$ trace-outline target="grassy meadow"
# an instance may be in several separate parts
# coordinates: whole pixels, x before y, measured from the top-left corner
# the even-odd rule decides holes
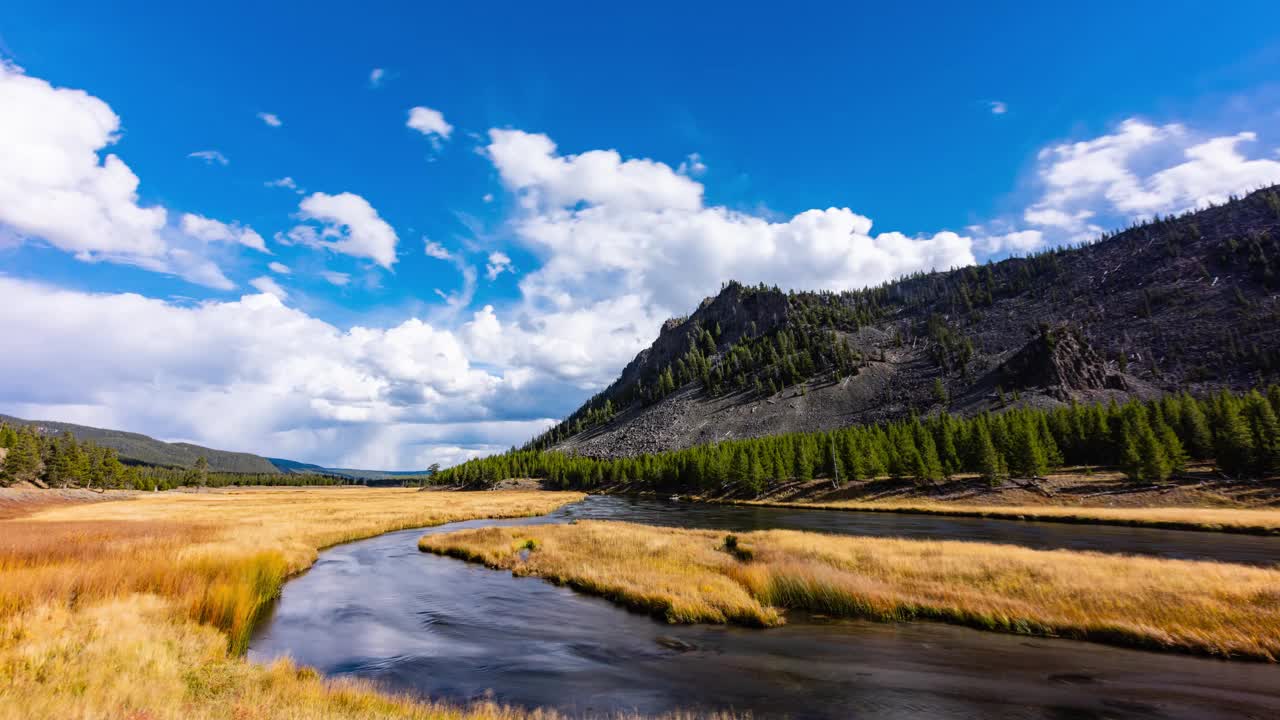
[[[1280,570],[1229,564],[1117,556],[1083,552],[1038,550],[983,543],[851,537],[778,530],[739,534],[731,542],[723,532],[670,529],[615,522],[585,521],[570,525],[488,528],[422,537],[418,547],[567,585],[678,622],[706,622],[769,626],[782,623],[784,609],[881,620],[930,619],[998,631],[1076,638],[1148,648],[1269,661],[1280,660]]]
[[[459,710],[382,694],[364,683],[325,681],[314,672],[282,660],[268,667],[250,664],[241,657],[254,623],[288,577],[311,566],[320,548],[389,531],[481,517],[515,517],[542,514],[582,496],[571,492],[418,493],[410,489],[248,489],[224,492],[143,494],[119,501],[36,507],[31,514],[0,520],[0,718],[127,718],[138,720],[225,718],[501,718],[552,717],[487,706]]]
[[[914,514],[1108,525],[1261,535],[1280,535],[1280,509],[1266,508],[1161,507],[1100,507],[1049,505],[986,505],[951,502],[908,501],[780,501],[735,501],[739,504],[779,507]]]

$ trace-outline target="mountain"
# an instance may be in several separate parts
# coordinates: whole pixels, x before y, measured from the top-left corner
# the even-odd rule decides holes
[[[264,458],[269,462],[280,472],[300,474],[310,473],[333,474],[339,474],[333,472],[328,469],[318,465],[280,458]]]
[[[726,439],[825,429],[947,410],[965,416],[1015,403],[1048,407],[1063,403],[1148,398],[1168,391],[1250,387],[1275,376],[1280,367],[1280,195],[1277,185],[1202,211],[1147,222],[1086,245],[948,271],[915,275],[871,289],[842,292],[794,292],[730,283],[688,317],[668,320],[656,341],[626,366],[617,380],[561,423],[526,445],[604,457],[630,456]]]
[[[270,461],[257,455],[212,449],[188,443],[167,443],[142,434],[53,421],[26,420],[0,414],[0,421],[13,425],[32,425],[46,433],[55,435],[64,432],[72,432],[77,438],[116,450],[121,460],[128,463],[173,467],[192,467],[199,456],[206,456],[211,471],[222,472],[272,474],[280,472]]]
[[[422,477],[429,474],[428,470],[405,471],[386,471],[327,467],[279,458],[266,458],[282,472],[329,474],[359,480],[394,481]]]
[[[193,467],[198,457],[205,456],[209,463],[209,470],[216,472],[265,474],[287,473],[328,475],[375,484],[398,485],[405,480],[425,476],[428,471],[384,471],[343,468],[331,468],[279,458],[266,458],[253,454],[219,450],[188,443],[168,443],[142,434],[55,421],[31,420],[0,414],[0,422],[16,425],[31,425],[50,436],[69,431],[81,440],[90,440],[99,445],[116,450],[121,461],[132,464],[172,467]]]

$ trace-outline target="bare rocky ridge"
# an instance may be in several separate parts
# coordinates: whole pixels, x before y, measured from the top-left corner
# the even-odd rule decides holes
[[[688,317],[669,321],[651,347],[637,355],[615,383],[583,409],[611,400],[616,415],[556,441],[553,448],[605,458],[679,448],[725,439],[824,429],[944,410],[966,415],[1020,403],[1048,407],[1063,403],[1150,398],[1169,391],[1209,392],[1218,388],[1246,388],[1275,378],[1280,360],[1280,192],[1271,187],[1218,207],[1133,228],[1088,246],[905,279],[874,290],[838,294],[791,293],[731,284]],[[694,379],[659,399],[636,397],[635,385],[650,386],[708,328],[719,328],[710,362],[720,364],[736,341],[786,330],[801,333],[825,332],[857,353],[859,367],[846,376],[825,369],[775,393],[739,388],[716,395]],[[824,303],[876,309],[874,320],[806,328],[805,309]]]

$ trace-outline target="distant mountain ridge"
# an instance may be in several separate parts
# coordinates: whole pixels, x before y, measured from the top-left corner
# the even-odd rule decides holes
[[[49,434],[71,432],[79,439],[90,440],[99,445],[116,450],[122,462],[169,467],[192,467],[200,456],[206,456],[211,471],[222,472],[272,474],[282,472],[265,458],[253,454],[218,450],[188,443],[167,443],[142,434],[55,421],[27,420],[0,414],[0,420],[9,424],[34,426]]]
[[[669,320],[651,346],[640,352],[613,383],[556,426],[526,445],[600,457],[632,456],[728,439],[821,430],[939,412],[969,415],[1014,404],[1038,405],[1146,398],[1177,390],[1242,389],[1274,379],[1280,370],[1280,185],[1192,213],[1153,220],[1085,245],[947,271],[922,273],[871,289],[841,292],[784,292],[774,288],[729,283],[687,317]]]
[[[280,458],[265,458],[283,472],[304,473],[308,472],[334,475],[351,478],[357,480],[393,480],[399,478],[421,477],[429,474],[428,470],[402,471],[388,471],[327,467]]]
[[[115,450],[122,462],[134,464],[186,468],[193,467],[198,457],[203,456],[208,460],[210,471],[251,474],[314,473],[347,478],[353,481],[388,481],[426,475],[428,471],[385,471],[327,467],[279,458],[267,458],[255,454],[220,450],[183,442],[172,443],[161,441],[143,434],[56,421],[30,420],[0,414],[0,421],[8,424],[33,426],[48,434],[72,433],[77,437]]]

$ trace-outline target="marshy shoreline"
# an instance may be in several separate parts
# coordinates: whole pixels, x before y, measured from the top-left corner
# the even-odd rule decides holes
[[[1180,652],[1232,659],[1277,662],[1280,648],[1280,569],[1201,561],[1175,560],[1060,550],[1038,550],[990,543],[837,536],[786,530],[766,530],[736,534],[601,521],[584,521],[572,524],[488,528],[422,537],[420,549],[558,583],[676,623],[729,623],[759,627],[780,625],[787,610],[884,621],[933,620],[980,629],[1037,636],[1070,638],[1144,649]]]

